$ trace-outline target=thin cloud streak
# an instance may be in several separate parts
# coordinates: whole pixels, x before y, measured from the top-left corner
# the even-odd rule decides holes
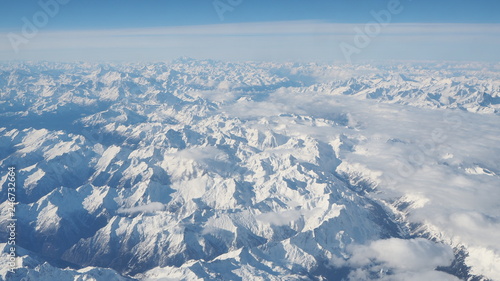
[[[107,60],[167,60],[182,56],[228,60],[304,60],[343,61],[344,57],[339,47],[340,42],[351,43],[358,34],[355,28],[363,30],[364,24],[344,24],[313,21],[290,21],[288,22],[268,22],[169,27],[97,30],[53,31],[42,31],[25,45],[21,45],[19,54],[15,53],[5,32],[0,35],[0,60]],[[500,46],[500,24],[441,24],[419,23],[395,23],[382,27],[379,35],[372,38],[373,43],[359,54],[358,59],[363,60],[392,59],[439,59],[443,53],[450,53],[442,59],[467,60],[499,60],[500,56],[496,51]]]

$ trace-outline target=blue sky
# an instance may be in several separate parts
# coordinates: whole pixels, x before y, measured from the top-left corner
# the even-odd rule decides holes
[[[71,0],[51,22],[47,29],[72,29],[149,27],[186,25],[218,24],[220,20],[214,8],[212,0],[77,0]],[[389,1],[383,0],[242,0],[240,4],[236,6],[233,12],[227,12],[223,21],[228,23],[245,22],[303,20],[323,20],[342,23],[362,23],[371,20],[369,10],[384,8]],[[494,23],[500,23],[500,0],[419,0],[407,1],[401,0],[407,10],[393,21],[397,22]],[[0,23],[2,27],[17,28],[21,23],[20,19],[24,16],[30,16],[40,9],[39,1],[27,0],[23,1],[1,0]],[[220,0],[225,4],[228,0]]]
[[[58,9],[44,21],[43,15],[44,11],[39,1],[0,0],[0,60],[24,59],[75,60],[167,60],[180,55],[202,58],[256,60],[262,59],[340,61],[346,61],[346,45],[352,61],[385,59],[424,60],[483,60],[498,61],[500,56],[496,50],[500,48],[499,38],[500,28],[500,0],[446,0],[440,1],[422,0],[265,0],[216,0],[221,10],[217,11],[213,0],[58,0],[67,4],[58,4]],[[362,30],[374,19],[373,12],[386,11],[392,1],[398,1],[402,12],[391,14],[390,25],[382,26],[380,32],[370,38],[368,46],[355,45],[356,27]],[[35,36],[24,36],[22,32],[27,20],[33,24],[37,16],[40,24]],[[40,0],[46,4],[57,0]],[[204,30],[202,36],[196,30]],[[248,30],[241,34],[238,30]],[[109,41],[120,42],[113,45]]]

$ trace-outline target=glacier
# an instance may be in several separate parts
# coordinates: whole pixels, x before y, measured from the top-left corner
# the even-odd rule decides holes
[[[17,168],[17,267],[15,275],[7,271],[8,206],[6,199],[0,206],[1,279],[6,280],[500,280],[500,245],[497,238],[500,231],[500,148],[500,63],[408,63],[343,65],[308,63],[232,62],[183,58],[170,62],[122,64],[33,62],[0,64],[0,166],[1,198],[7,198],[7,167]]]

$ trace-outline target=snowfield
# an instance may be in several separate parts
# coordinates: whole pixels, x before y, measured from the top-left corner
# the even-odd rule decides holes
[[[8,202],[4,198],[0,206],[0,239],[2,250],[0,277],[4,280],[492,280],[500,280],[500,91],[500,65],[483,63],[408,63],[369,65],[338,65],[295,63],[224,62],[183,58],[169,63],[131,64],[51,63],[13,63],[0,65],[0,166],[1,198],[7,197],[7,167],[17,167],[17,271],[8,273]]]

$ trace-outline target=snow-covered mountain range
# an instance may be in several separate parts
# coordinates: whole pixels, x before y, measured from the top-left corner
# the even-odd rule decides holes
[[[183,58],[169,63],[133,64],[47,63],[16,63],[0,65],[0,139],[1,197],[0,242],[7,253],[9,206],[7,199],[7,168],[14,166],[17,171],[17,273],[7,272],[8,255],[2,256],[0,277],[7,280],[500,280],[500,244],[497,237],[500,232],[500,128],[500,64],[477,63],[405,63],[378,65],[335,65],[288,63],[235,63]]]

